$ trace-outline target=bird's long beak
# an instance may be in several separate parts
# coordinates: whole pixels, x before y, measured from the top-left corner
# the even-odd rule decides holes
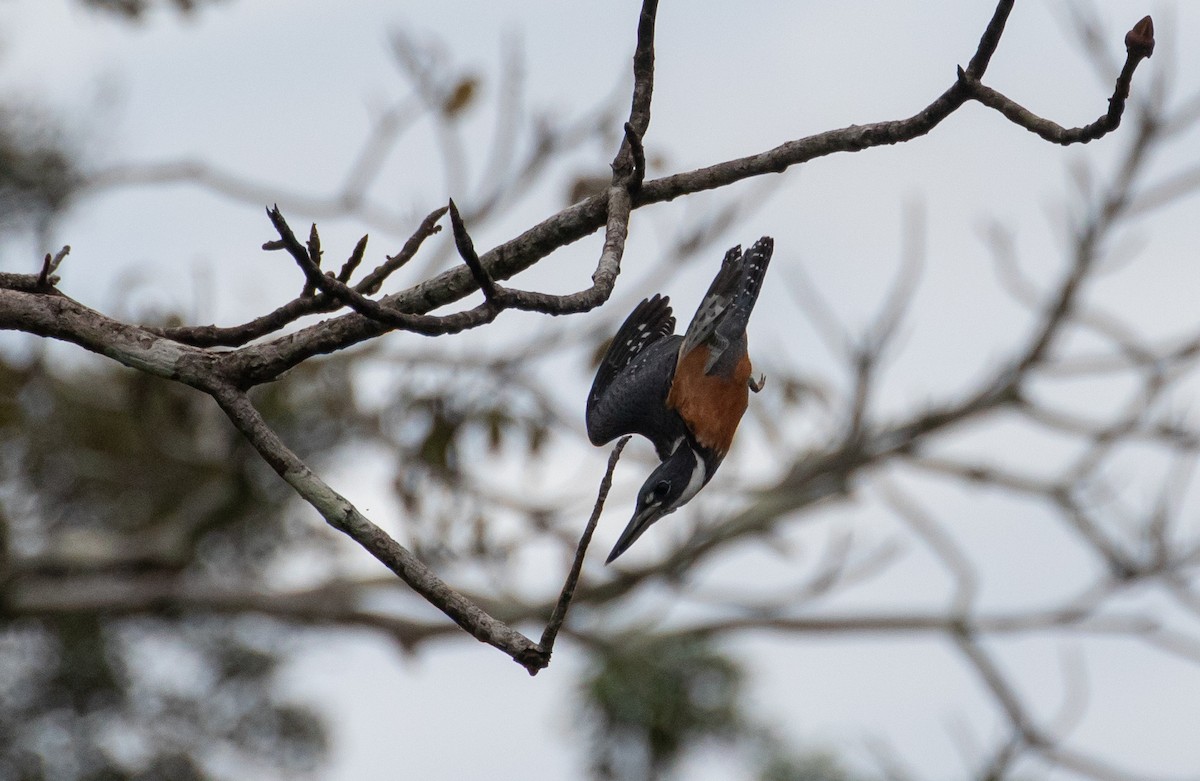
[[[650,526],[665,514],[660,506],[652,505],[637,511],[622,533],[606,560],[605,565],[609,564],[629,548],[642,534]]]

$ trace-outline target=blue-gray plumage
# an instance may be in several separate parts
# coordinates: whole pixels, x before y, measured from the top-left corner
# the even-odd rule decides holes
[[[668,297],[657,295],[640,303],[628,317],[615,336],[598,370],[588,399],[586,420],[589,437],[593,444],[601,445],[625,434],[640,434],[653,443],[660,459],[666,459],[685,434],[684,423],[680,415],[662,415],[663,406],[671,385],[682,336],[673,335],[675,323]]]

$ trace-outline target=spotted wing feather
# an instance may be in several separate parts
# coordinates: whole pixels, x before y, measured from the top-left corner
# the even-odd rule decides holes
[[[657,295],[641,302],[632,312],[618,331],[599,366],[588,400],[586,418],[589,439],[598,446],[624,434],[641,434],[652,441],[661,454],[675,436],[681,435],[681,423],[663,419],[663,402],[669,389],[680,337],[673,335],[676,322],[666,297]]]
[[[598,367],[588,402],[589,410],[596,399],[602,396],[615,377],[630,364],[637,355],[650,344],[672,334],[676,323],[667,297],[656,295],[639,303],[626,319],[612,340]]]

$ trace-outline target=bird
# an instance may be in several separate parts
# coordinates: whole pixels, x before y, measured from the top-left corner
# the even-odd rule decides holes
[[[761,390],[763,380],[754,380],[747,348],[746,326],[759,294],[774,247],[773,238],[764,236],[743,253],[738,245],[726,252],[719,270],[683,335],[674,333],[676,323],[668,297],[657,294],[642,300],[624,321],[599,364],[586,404],[586,425],[590,441],[599,447],[626,433],[641,435],[652,443],[661,462],[638,491],[634,513],[606,560],[607,565],[627,550],[652,524],[686,504],[709,482],[729,450],[734,435],[748,404],[748,392]]]

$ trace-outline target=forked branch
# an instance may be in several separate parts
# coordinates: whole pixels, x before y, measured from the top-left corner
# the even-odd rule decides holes
[[[620,271],[632,211],[638,208],[793,167],[821,156],[910,141],[926,134],[970,99],[995,108],[1011,121],[1059,144],[1081,143],[1098,138],[1119,126],[1136,65],[1153,51],[1153,28],[1148,16],[1126,36],[1127,58],[1106,113],[1092,125],[1069,130],[1036,116],[981,82],[1013,6],[1012,0],[999,1],[967,67],[941,95],[909,118],[842,128],[790,141],[754,155],[646,182],[646,150],[654,83],[656,0],[644,0],[639,17],[630,110],[606,190],[552,216],[508,241],[480,254],[455,203],[429,213],[401,250],[354,284],[352,279],[367,255],[367,238],[361,238],[336,272],[322,270],[321,238],[314,225],[306,243],[297,238],[277,207],[267,211],[279,237],[264,248],[287,251],[305,277],[299,296],[272,312],[236,327],[154,328],[120,323],[68,298],[54,288],[54,272],[66,251],[46,258],[38,274],[0,274],[0,327],[69,341],[147,373],[181,382],[209,393],[259,453],[332,526],[352,538],[475,638],[501,649],[532,673],[547,665],[554,641],[576,589],[584,553],[621,447],[615,451],[570,575],[540,644],[493,617],[447,583],[327,485],[269,429],[245,393],[250,387],[273,381],[308,358],[346,349],[396,329],[434,336],[490,324],[505,308],[560,315],[587,311],[608,301]],[[697,538],[671,556],[658,571],[682,571],[728,540],[761,531],[784,512],[845,491],[852,474],[888,457],[900,455],[916,440],[989,410],[1020,404],[1020,376],[1040,363],[1073,304],[1078,286],[1069,277],[1022,360],[973,393],[890,426],[870,425],[864,410],[852,427],[854,441],[803,464],[783,480],[775,506],[761,505]],[[522,290],[500,284],[561,248],[604,227],[604,243],[589,286],[567,296]],[[384,283],[413,258],[448,210],[462,265],[395,293],[380,296]],[[610,594],[632,589],[655,574],[638,571],[607,584]],[[348,313],[286,333],[280,333],[303,317],[347,309]],[[484,302],[451,314],[432,314],[479,290]]]

